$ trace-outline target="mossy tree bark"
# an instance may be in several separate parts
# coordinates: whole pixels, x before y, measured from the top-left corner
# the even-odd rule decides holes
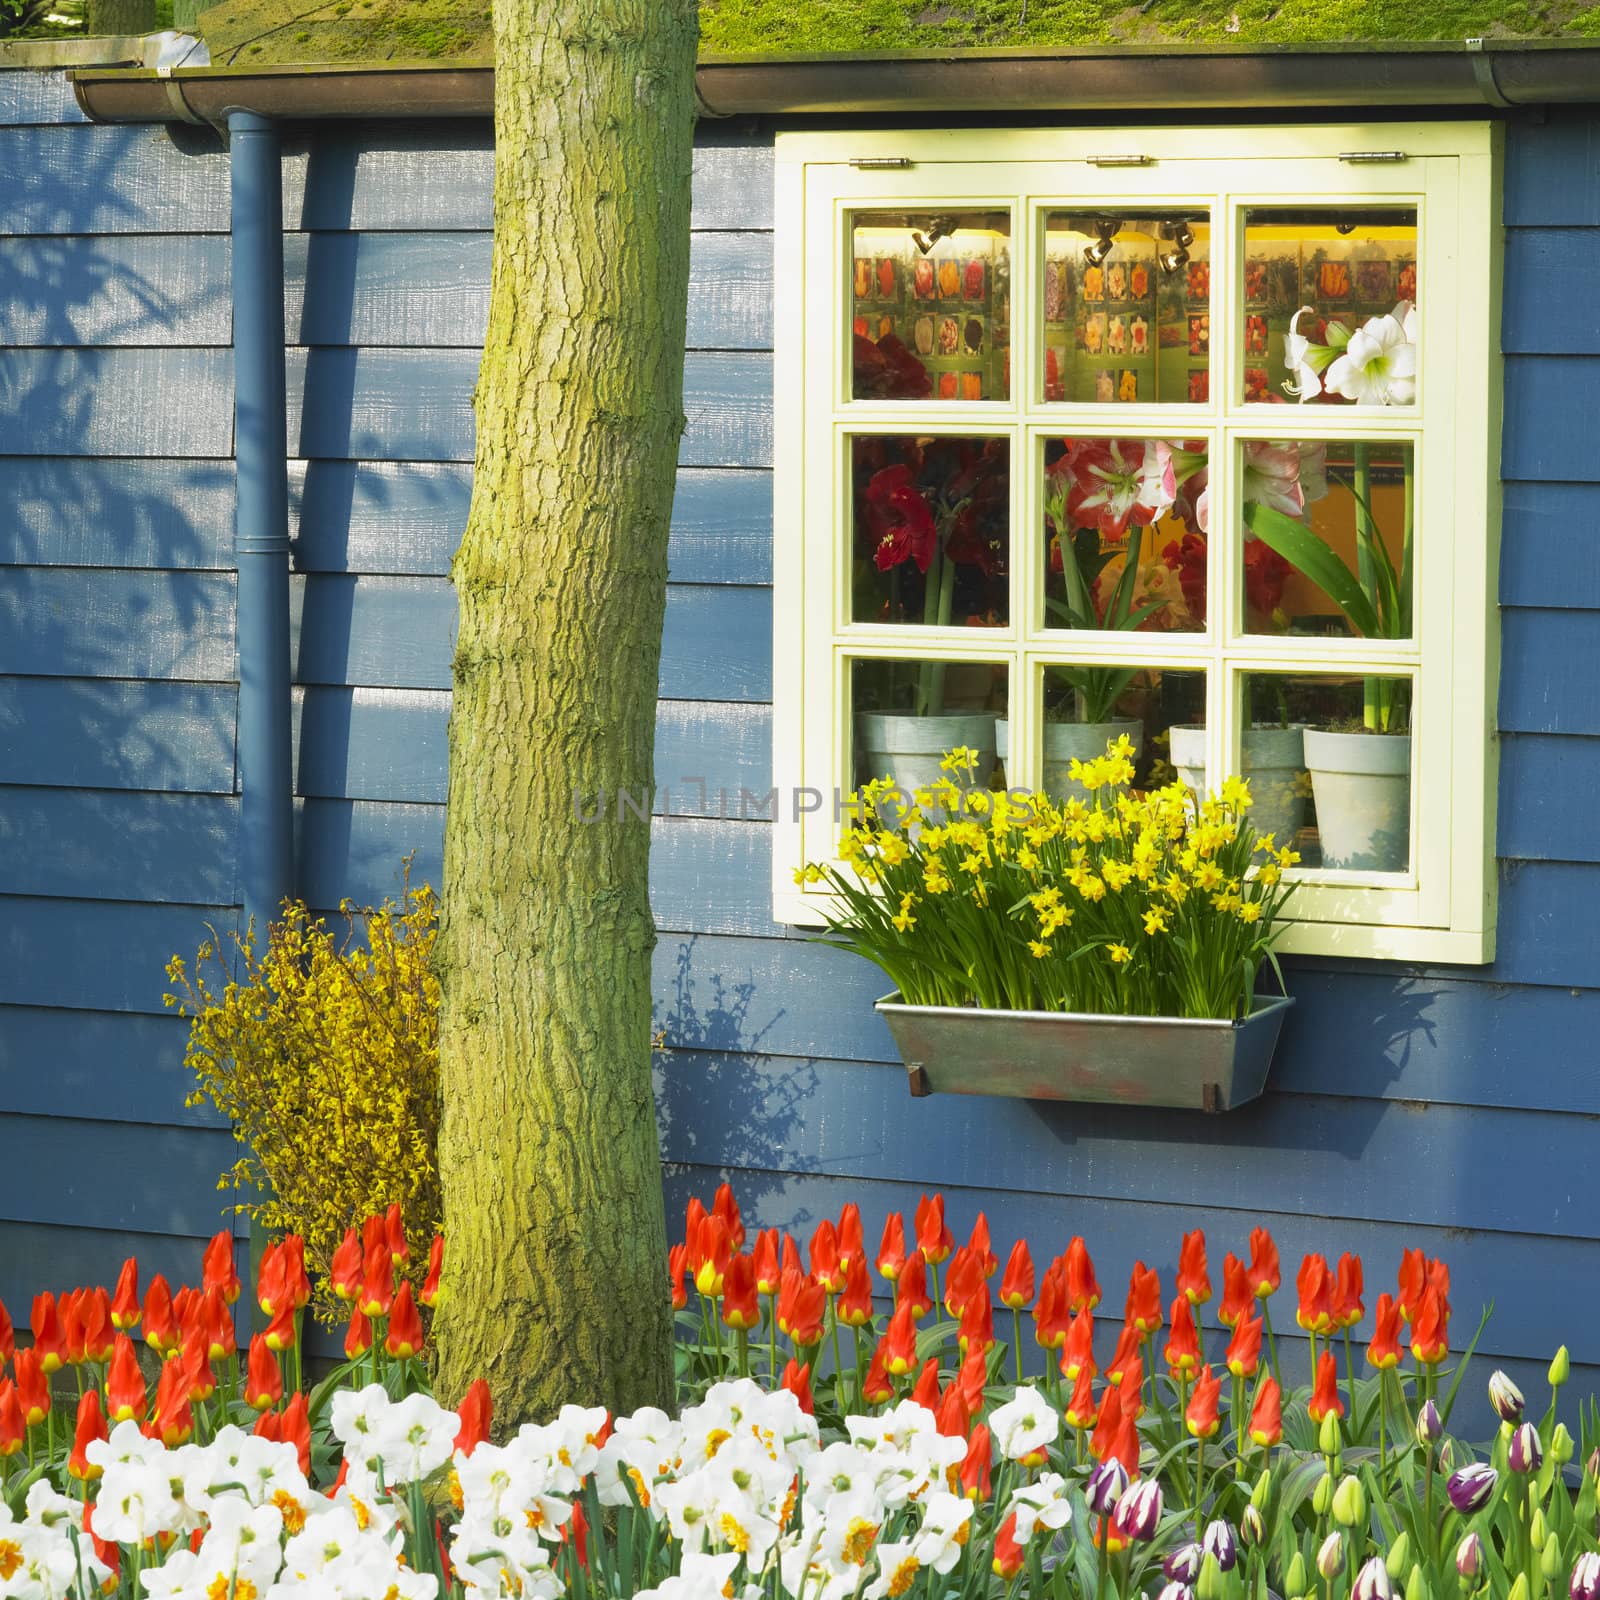
[[[139,35],[156,31],[156,0],[87,0],[85,16],[85,32],[93,36]]]
[[[681,416],[697,9],[691,0],[496,0],[495,242],[489,327],[478,387],[476,476],[468,526],[453,568],[460,615],[454,674],[440,948],[446,1297],[436,1324],[440,1397],[453,1402],[477,1375],[489,1379],[500,1427],[552,1415],[564,1401],[624,1408],[671,1401],[671,1314],[665,1290],[665,1229],[650,1060],[649,824],[617,812],[616,793],[650,787],[669,518]]]

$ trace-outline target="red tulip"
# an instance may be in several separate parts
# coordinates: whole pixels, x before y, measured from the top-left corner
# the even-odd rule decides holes
[[[343,1347],[347,1359],[353,1361],[366,1354],[372,1347],[374,1340],[373,1330],[370,1321],[358,1305],[352,1307],[350,1319]]]
[[[1257,1226],[1251,1233],[1251,1260],[1249,1268],[1249,1280],[1253,1297],[1266,1298],[1276,1291],[1282,1282],[1278,1250],[1268,1231]]]
[[[963,1493],[968,1499],[987,1500],[991,1494],[992,1438],[987,1424],[979,1423],[969,1436],[967,1453],[959,1469],[959,1481]]]
[[[906,1260],[906,1250],[903,1218],[899,1212],[891,1212],[887,1217],[876,1261],[876,1269],[881,1276],[892,1282],[897,1280]]]
[[[1103,1392],[1096,1424],[1089,1442],[1090,1453],[1097,1460],[1103,1461],[1111,1451],[1121,1427],[1123,1416],[1123,1391],[1118,1387],[1108,1383]]]
[[[1106,1458],[1120,1461],[1131,1477],[1138,1477],[1140,1468],[1140,1441],[1135,1418],[1125,1412]]]
[[[909,1399],[931,1411],[936,1411],[939,1403],[940,1389],[940,1378],[939,1363],[937,1357],[930,1357],[923,1365],[912,1388]],[[880,1341],[878,1348],[880,1352],[885,1351],[885,1341]]]
[[[190,1400],[196,1402],[208,1400],[216,1392],[217,1382],[210,1365],[210,1349],[208,1332],[202,1327],[196,1327],[186,1338],[183,1349],[182,1366],[187,1393]]]
[[[104,1363],[110,1359],[115,1333],[111,1315],[111,1298],[104,1287],[97,1286],[87,1292],[80,1304],[79,1314],[83,1330],[86,1359],[96,1363]]]
[[[399,1202],[394,1202],[389,1207],[385,1216],[385,1235],[390,1254],[392,1264],[396,1266],[402,1265],[409,1260],[409,1250]]]
[[[911,1303],[902,1301],[891,1317],[883,1342],[885,1370],[893,1376],[902,1376],[911,1371],[917,1362],[916,1341],[916,1324]]]
[[[175,1310],[167,1282],[162,1274],[158,1273],[152,1279],[144,1299],[144,1336],[146,1343],[163,1358],[178,1348],[181,1337]]]
[[[1200,1367],[1201,1354],[1191,1301],[1186,1294],[1180,1293],[1173,1299],[1170,1316],[1170,1331],[1164,1354],[1166,1363],[1175,1375],[1186,1374]]]
[[[311,1434],[306,1396],[302,1391],[296,1391],[291,1397],[280,1418],[279,1425],[279,1438],[282,1443],[294,1445],[297,1451],[299,1468],[302,1475],[309,1476],[310,1469]]]
[[[424,1283],[417,1297],[420,1304],[433,1310],[440,1304],[442,1296],[441,1277],[444,1247],[444,1236],[436,1233],[430,1246],[429,1261]]]
[[[1039,1285],[1038,1294],[1032,1313],[1036,1343],[1047,1349],[1060,1349],[1067,1341],[1070,1309],[1068,1303],[1065,1266],[1058,1257],[1047,1269]]]
[[[402,1280],[395,1298],[388,1325],[385,1347],[389,1355],[398,1359],[408,1359],[420,1354],[424,1346],[424,1332],[420,1315],[409,1280]]]
[[[1345,1407],[1339,1395],[1337,1364],[1331,1351],[1323,1350],[1318,1358],[1313,1393],[1308,1403],[1308,1412],[1312,1421],[1320,1424],[1328,1414],[1343,1418]]]
[[[202,1300],[200,1292],[187,1285],[181,1285],[172,1297],[173,1316],[178,1332],[179,1347],[194,1325]]]
[[[263,1314],[271,1317],[288,1296],[284,1280],[281,1244],[269,1243],[264,1248],[258,1264],[256,1288],[257,1302]]]
[[[882,1341],[875,1348],[863,1381],[862,1392],[863,1400],[870,1405],[882,1404],[893,1398],[894,1392],[893,1385],[885,1370]]]
[[[1136,1419],[1145,1412],[1142,1397],[1144,1370],[1143,1355],[1136,1351],[1123,1368],[1120,1382],[1116,1385],[1121,1409],[1124,1419]]]
[[[178,1360],[164,1363],[159,1380],[152,1418],[143,1428],[148,1436],[160,1439],[167,1448],[174,1449],[188,1441],[195,1429],[184,1364]]]
[[[986,1292],[967,1302],[959,1318],[958,1345],[964,1355],[974,1351],[986,1352],[996,1344],[993,1328],[992,1306]]]
[[[213,1361],[230,1359],[238,1351],[232,1314],[220,1290],[214,1286],[202,1297],[199,1320],[207,1338],[208,1358]]]
[[[120,1332],[136,1327],[141,1318],[141,1304],[138,1289],[138,1272],[136,1259],[130,1257],[125,1260],[120,1272],[111,1307],[112,1326]]]
[[[1204,1233],[1201,1229],[1183,1234],[1176,1283],[1178,1291],[1186,1296],[1192,1306],[1207,1303],[1213,1294],[1209,1276]]]
[[[1432,1367],[1443,1361],[1448,1353],[1448,1305],[1442,1290],[1431,1281],[1424,1289],[1419,1307],[1412,1324],[1411,1343],[1412,1354],[1420,1364]]]
[[[985,1212],[979,1211],[966,1247],[977,1261],[984,1277],[990,1279],[998,1269],[1000,1263],[992,1247],[990,1229]]]
[[[1124,1320],[1137,1328],[1141,1335],[1151,1333],[1162,1326],[1161,1293],[1159,1275],[1138,1260],[1132,1270]]]
[[[824,1219],[815,1230],[810,1243],[811,1276],[830,1294],[838,1292],[843,1286],[843,1274],[840,1260],[836,1230],[830,1220]]]
[[[1334,1297],[1333,1317],[1335,1326],[1342,1328],[1352,1328],[1360,1322],[1364,1314],[1363,1292],[1364,1288],[1362,1265],[1359,1257],[1346,1252],[1340,1256],[1337,1272],[1337,1284]]]
[[[329,1284],[338,1300],[349,1302],[356,1300],[360,1293],[365,1271],[365,1255],[356,1228],[347,1229],[340,1244],[333,1252],[330,1263]]]
[[[945,1221],[943,1195],[935,1194],[931,1199],[924,1193],[918,1204],[915,1223],[919,1251],[926,1262],[936,1266],[948,1258],[953,1250],[953,1240]]]
[[[1185,1425],[1190,1435],[1198,1439],[1214,1437],[1220,1426],[1219,1406],[1221,1389],[1220,1380],[1208,1365],[1200,1369],[1194,1391],[1185,1410]]]
[[[687,1292],[684,1286],[684,1273],[687,1262],[687,1246],[677,1243],[670,1248],[668,1254],[669,1286],[671,1303],[675,1311],[684,1309],[687,1303]]]
[[[1085,1374],[1092,1376],[1098,1371],[1093,1352],[1094,1312],[1086,1308],[1075,1316],[1070,1323],[1060,1361],[1062,1375],[1075,1382]]]
[[[1326,1333],[1333,1325],[1333,1300],[1335,1281],[1325,1258],[1319,1253],[1306,1255],[1297,1277],[1298,1306],[1296,1318],[1301,1328],[1314,1333]]]
[[[933,1303],[926,1290],[926,1269],[921,1254],[913,1254],[906,1262],[896,1283],[896,1305],[909,1304],[913,1307],[912,1316],[918,1321],[932,1309]]]
[[[103,1468],[89,1461],[86,1454],[89,1443],[107,1440],[108,1432],[101,1408],[99,1391],[91,1387],[81,1397],[78,1405],[74,1441],[67,1465],[69,1475],[83,1483],[97,1479],[103,1474]]]
[[[25,1423],[29,1426],[42,1422],[51,1411],[50,1386],[37,1351],[30,1348],[16,1350],[13,1360],[16,1393]]]
[[[1000,1289],[1000,1301],[1014,1311],[1019,1311],[1033,1299],[1036,1291],[1034,1266],[1026,1241],[1019,1239],[1014,1245],[1007,1261]]]
[[[757,1297],[754,1260],[750,1255],[739,1254],[731,1257],[725,1276],[721,1309],[721,1320],[728,1326],[737,1330],[747,1330],[760,1323],[760,1311]]]
[[[468,1388],[458,1409],[460,1427],[454,1443],[454,1449],[470,1456],[477,1446],[489,1439],[493,1412],[491,1393],[486,1379],[477,1378]]]
[[[281,1422],[279,1416],[271,1411],[263,1411],[258,1417],[252,1431],[253,1436],[275,1442],[281,1442]]]
[[[1016,1522],[1016,1512],[1012,1511],[997,1530],[991,1569],[1009,1585],[1021,1571],[1026,1557],[1025,1549],[1015,1540]]]
[[[242,1286],[236,1266],[233,1237],[225,1230],[219,1232],[209,1241],[203,1257],[202,1272],[202,1292],[216,1289],[226,1305],[230,1306],[238,1300]]]
[[[1235,1327],[1224,1358],[1228,1370],[1237,1378],[1254,1377],[1260,1365],[1264,1319],[1258,1315],[1254,1317],[1246,1310]]]
[[[0,1302],[0,1368],[5,1367],[10,1362],[15,1350],[14,1326],[2,1300]]]
[[[1380,1371],[1397,1366],[1401,1358],[1400,1338],[1402,1330],[1402,1309],[1393,1297],[1385,1292],[1380,1295],[1375,1306],[1375,1329],[1366,1353],[1366,1362]]]
[[[725,1181],[719,1185],[714,1197],[712,1213],[722,1218],[732,1251],[737,1252],[742,1249],[745,1239],[745,1230],[740,1210],[730,1183]]]
[[[285,1388],[277,1359],[260,1333],[252,1338],[249,1348],[244,1396],[248,1405],[259,1412],[275,1407],[282,1399]]]
[[[394,1302],[393,1267],[386,1244],[381,1244],[366,1255],[363,1283],[359,1301],[360,1308],[367,1317],[387,1316]]]
[[[60,1295],[57,1304],[57,1314],[60,1323],[64,1362],[70,1366],[82,1365],[87,1358],[82,1308],[89,1295],[89,1291],[80,1289]]]
[[[376,1249],[387,1245],[387,1233],[384,1216],[380,1213],[365,1217],[362,1226],[362,1248],[364,1261],[369,1258]],[[697,1200],[693,1205],[699,1205]]]
[[[4,1461],[21,1449],[26,1441],[27,1427],[14,1384],[10,1378],[0,1378],[0,1461]]]
[[[783,1275],[776,1307],[778,1327],[798,1347],[808,1347],[819,1343],[822,1337],[827,1301],[826,1290],[816,1280],[789,1269]]]
[[[957,1373],[955,1381],[961,1390],[963,1398],[970,1416],[977,1417],[984,1410],[986,1385],[988,1380],[987,1359],[985,1352],[975,1349],[967,1355]]]
[[[865,1265],[865,1253],[861,1218],[859,1208],[854,1202],[848,1202],[842,1209],[837,1231],[839,1255],[842,1266],[848,1268],[853,1260],[861,1260]]]
[[[1256,1445],[1263,1448],[1271,1448],[1282,1440],[1281,1400],[1280,1386],[1274,1377],[1268,1376],[1261,1385],[1249,1420],[1248,1430],[1251,1438]]]
[[[776,1229],[767,1229],[758,1233],[753,1251],[753,1259],[757,1292],[761,1295],[775,1295],[781,1283],[779,1237]]]
[[[799,1402],[802,1412],[807,1415],[814,1415],[814,1402],[810,1381],[810,1363],[798,1364],[792,1357],[785,1367],[779,1386],[794,1395]]]
[[[1065,1420],[1075,1429],[1081,1432],[1092,1430],[1098,1421],[1099,1407],[1094,1394],[1092,1370],[1084,1369],[1078,1375],[1074,1389],[1064,1412]]]
[[[1140,1337],[1137,1328],[1130,1323],[1125,1323],[1122,1328],[1111,1360],[1105,1370],[1106,1379],[1110,1384],[1121,1387],[1125,1373],[1130,1364],[1139,1361]]]
[[[871,1322],[873,1314],[872,1287],[866,1263],[862,1255],[858,1253],[851,1257],[844,1271],[844,1287],[836,1305],[836,1312],[839,1322],[849,1327],[861,1327]]]
[[[1255,1298],[1245,1263],[1229,1251],[1225,1256],[1223,1297],[1218,1310],[1219,1321],[1225,1326],[1234,1327],[1249,1308]]]
[[[126,1333],[118,1333],[115,1338],[106,1384],[109,1422],[114,1423],[129,1420],[141,1420],[145,1416],[147,1400],[145,1384],[132,1341]]]
[[[1075,1314],[1097,1307],[1102,1297],[1091,1259],[1083,1239],[1077,1235],[1070,1241],[1066,1256],[1066,1308]]]
[[[1396,1297],[1403,1319],[1409,1323],[1414,1317],[1419,1307],[1427,1276],[1427,1262],[1422,1248],[1411,1248],[1403,1251],[1398,1277],[1398,1293]]]
[[[722,1293],[724,1276],[733,1251],[725,1218],[712,1214],[702,1220],[695,1244],[689,1255],[689,1263],[697,1292],[704,1298],[716,1298]]]
[[[309,1302],[311,1295],[311,1285],[305,1262],[305,1245],[303,1237],[298,1234],[288,1234],[282,1242],[280,1256],[284,1286],[295,1310],[303,1309]]]
[[[269,1350],[277,1354],[295,1348],[298,1342],[298,1332],[293,1305],[287,1300],[283,1300],[262,1334]]]
[[[801,1258],[798,1246],[792,1235],[786,1232],[782,1235],[780,1257],[780,1268],[778,1277],[780,1286],[783,1272],[793,1269],[804,1276],[806,1270]]]
[[[987,1303],[988,1295],[987,1282],[981,1260],[964,1245],[953,1254],[946,1274],[945,1289],[945,1309],[952,1318],[959,1320],[968,1306],[981,1297]]]
[[[935,1424],[937,1433],[945,1437],[966,1439],[971,1425],[971,1415],[959,1383],[952,1383],[943,1393],[935,1410]]]

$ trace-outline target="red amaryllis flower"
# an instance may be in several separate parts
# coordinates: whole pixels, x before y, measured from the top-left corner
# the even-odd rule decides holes
[[[1358,1257],[1346,1252],[1340,1256],[1337,1272],[1337,1283],[1334,1295],[1333,1318],[1335,1326],[1342,1328],[1354,1327],[1364,1316],[1362,1263]]]
[[[1337,1363],[1331,1351],[1323,1350],[1318,1359],[1313,1393],[1308,1404],[1308,1412],[1313,1422],[1321,1423],[1328,1414],[1343,1418],[1345,1408],[1338,1390]]]
[[[876,1267],[881,1277],[892,1282],[897,1280],[906,1261],[906,1249],[903,1216],[898,1212],[891,1212],[887,1217],[876,1260]]]
[[[130,1257],[125,1260],[121,1269],[111,1305],[112,1326],[120,1332],[136,1327],[141,1317],[142,1308],[138,1288],[138,1271],[136,1259]]]
[[[1187,1295],[1181,1293],[1172,1301],[1169,1336],[1164,1351],[1164,1359],[1175,1376],[1195,1371],[1200,1365],[1201,1351],[1191,1303]]]
[[[1269,616],[1279,608],[1286,583],[1294,570],[1291,564],[1273,548],[1260,539],[1247,539],[1244,547],[1243,572],[1246,603],[1252,613],[1261,616]]]
[[[843,1285],[843,1274],[840,1260],[836,1230],[831,1220],[824,1219],[815,1230],[810,1243],[811,1275],[830,1293],[836,1293]]]
[[[1280,1442],[1282,1437],[1281,1390],[1276,1378],[1269,1376],[1263,1382],[1258,1392],[1249,1422],[1248,1431],[1253,1442],[1259,1447],[1270,1448]]]
[[[489,1439],[493,1413],[492,1399],[487,1380],[478,1377],[468,1388],[457,1410],[460,1427],[454,1442],[454,1449],[470,1456],[478,1445]]]
[[[863,510],[865,526],[873,544],[873,559],[878,569],[886,571],[910,559],[926,574],[937,547],[937,526],[934,516],[909,467],[902,463],[885,468],[875,474],[866,487]]]
[[[1098,1421],[1099,1409],[1094,1392],[1092,1370],[1085,1368],[1078,1374],[1072,1394],[1064,1411],[1064,1416],[1069,1425],[1080,1432],[1092,1430]]]
[[[816,1344],[821,1340],[827,1301],[826,1289],[813,1278],[801,1274],[790,1268],[783,1273],[776,1308],[778,1327],[798,1348]]]
[[[904,1265],[896,1285],[896,1305],[910,1304],[913,1308],[912,1315],[918,1321],[932,1309],[933,1303],[926,1290],[926,1271],[921,1254],[913,1254]]]
[[[875,1348],[863,1381],[862,1395],[865,1402],[874,1406],[893,1399],[894,1387],[884,1367],[883,1348],[881,1341]]]
[[[1181,540],[1169,542],[1162,550],[1163,564],[1177,575],[1185,606],[1197,622],[1204,622],[1206,613],[1206,578],[1207,548],[1205,538],[1190,531]]]
[[[293,1445],[297,1452],[299,1469],[303,1475],[310,1475],[311,1434],[307,1401],[304,1392],[296,1391],[291,1397],[279,1420],[279,1442]]]
[[[1397,1366],[1401,1359],[1400,1340],[1403,1322],[1401,1307],[1391,1295],[1386,1292],[1379,1295],[1375,1308],[1375,1329],[1366,1353],[1366,1363],[1381,1371]]]
[[[1200,1370],[1193,1393],[1185,1410],[1185,1425],[1191,1436],[1199,1439],[1212,1437],[1218,1432],[1220,1424],[1219,1408],[1221,1387],[1220,1380],[1208,1365]]]
[[[1026,1552],[1024,1547],[1015,1539],[1017,1515],[1014,1510],[1006,1518],[996,1533],[992,1559],[992,1570],[1008,1584],[1018,1576],[1025,1562]]]
[[[1062,1375],[1075,1382],[1085,1373],[1093,1375],[1097,1370],[1093,1352],[1094,1313],[1086,1308],[1071,1319],[1060,1361]]]
[[[1277,1247],[1266,1229],[1256,1227],[1251,1232],[1251,1259],[1248,1270],[1248,1277],[1253,1297],[1265,1298],[1276,1292],[1281,1282],[1281,1271]]]
[[[909,1399],[931,1411],[936,1411],[939,1403],[940,1389],[940,1371],[937,1357],[930,1357],[923,1365],[914,1383]],[[884,1351],[884,1342],[880,1341],[878,1349]]]
[[[979,1297],[987,1298],[987,1284],[981,1261],[974,1256],[969,1247],[963,1246],[952,1257],[946,1274],[945,1289],[945,1307],[951,1317],[959,1319],[967,1306]]]
[[[725,1181],[719,1185],[714,1196],[712,1214],[722,1217],[727,1230],[731,1248],[735,1251],[741,1250],[745,1239],[745,1230],[740,1210],[731,1185]]]
[[[858,1259],[864,1261],[865,1257],[862,1223],[859,1208],[854,1202],[849,1202],[842,1209],[837,1229],[838,1247],[841,1265],[848,1267],[851,1261]]]
[[[1219,1321],[1225,1326],[1234,1327],[1253,1304],[1254,1296],[1245,1264],[1230,1251],[1225,1255],[1223,1280],[1224,1284],[1223,1294],[1218,1311]]]
[[[113,1423],[129,1420],[140,1420],[145,1416],[147,1400],[146,1388],[131,1339],[126,1334],[118,1333],[115,1338],[106,1384],[109,1420]]]
[[[47,1291],[33,1297],[30,1323],[33,1334],[33,1351],[42,1373],[47,1375],[59,1370],[66,1363],[67,1345],[55,1296]]]
[[[1125,1308],[1125,1320],[1143,1334],[1148,1334],[1163,1326],[1159,1275],[1139,1260],[1131,1271],[1129,1291]]]
[[[1259,1369],[1261,1353],[1264,1319],[1245,1310],[1236,1325],[1224,1358],[1227,1369],[1237,1378],[1253,1377]]]
[[[788,1362],[781,1377],[780,1386],[795,1396],[803,1413],[807,1415],[814,1415],[814,1402],[810,1380],[811,1368],[809,1362],[802,1364],[791,1358]]]
[[[441,1277],[444,1243],[443,1235],[436,1233],[430,1246],[429,1264],[422,1289],[418,1292],[418,1301],[424,1306],[434,1310],[440,1304],[442,1293],[440,1281]]]
[[[356,1360],[372,1348],[374,1337],[371,1323],[358,1304],[352,1308],[343,1347],[347,1360]]]
[[[920,1198],[916,1213],[915,1224],[919,1250],[924,1260],[935,1266],[946,1260],[953,1251],[953,1239],[945,1221],[943,1194],[936,1194],[931,1199],[925,1194]]]
[[[1414,1358],[1423,1365],[1433,1366],[1444,1360],[1448,1352],[1448,1306],[1444,1294],[1436,1284],[1430,1282],[1424,1288],[1420,1305],[1412,1323],[1411,1348]]]
[[[424,1330],[409,1280],[402,1280],[391,1311],[385,1343],[386,1350],[393,1358],[406,1359],[419,1355],[424,1347]]]
[[[1296,1319],[1300,1327],[1312,1333],[1326,1333],[1333,1325],[1333,1299],[1336,1282],[1325,1258],[1319,1252],[1305,1255],[1297,1280],[1298,1303]]]
[[[1075,1314],[1087,1309],[1093,1310],[1100,1302],[1102,1295],[1095,1274],[1093,1264],[1084,1241],[1079,1235],[1070,1241],[1066,1256],[1066,1308]]]
[[[1096,528],[1105,539],[1120,541],[1130,526],[1144,527],[1160,519],[1172,507],[1177,493],[1177,477],[1171,446],[1163,440],[1067,440],[1066,452],[1047,472],[1046,505],[1064,507],[1063,516],[1068,528]]]
[[[893,1376],[902,1376],[912,1370],[917,1363],[916,1340],[916,1323],[910,1302],[902,1301],[891,1317],[881,1345],[885,1370]]]
[[[1026,1240],[1017,1240],[1007,1261],[999,1292],[1000,1302],[1017,1312],[1034,1298],[1035,1290],[1035,1271]]]
[[[275,1406],[281,1401],[284,1391],[282,1376],[277,1359],[260,1333],[252,1338],[249,1348],[244,1396],[247,1404],[257,1411],[265,1411]]]
[[[108,1432],[102,1411],[98,1389],[90,1388],[79,1400],[73,1446],[67,1462],[68,1474],[81,1483],[93,1481],[102,1475],[103,1468],[89,1461],[86,1454],[88,1444],[108,1439]]]
[[[964,1496],[974,1500],[987,1500],[991,1494],[992,1438],[987,1424],[979,1423],[969,1436],[967,1453],[959,1469],[959,1481]]]
[[[1204,1233],[1201,1229],[1185,1233],[1182,1242],[1175,1287],[1188,1299],[1191,1306],[1203,1305],[1212,1297],[1212,1288],[1209,1276]]]
[[[971,1425],[971,1415],[958,1382],[952,1382],[940,1398],[935,1408],[935,1425],[937,1433],[946,1437],[966,1439]]]
[[[876,343],[858,332],[854,337],[853,354],[853,394],[856,399],[926,399],[932,394],[932,380],[927,370],[913,352],[893,334],[886,334]]]
[[[844,1271],[844,1286],[836,1305],[836,1314],[840,1323],[852,1327],[863,1327],[872,1321],[873,1311],[871,1281],[865,1261],[860,1253],[853,1255]]]
[[[231,1305],[238,1300],[242,1287],[235,1261],[232,1235],[224,1229],[213,1236],[204,1252],[202,1270],[202,1293],[214,1287],[220,1292],[226,1304]]]

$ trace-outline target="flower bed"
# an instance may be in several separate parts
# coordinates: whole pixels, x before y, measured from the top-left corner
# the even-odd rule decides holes
[[[189,1600],[434,1600],[438,1596],[663,1596],[667,1600],[891,1600],[1011,1594],[1189,1600],[1496,1597],[1535,1600],[1567,1584],[1573,1600],[1600,1596],[1594,1458],[1574,1489],[1563,1474],[1575,1442],[1555,1416],[1566,1351],[1551,1366],[1549,1407],[1536,1423],[1503,1373],[1488,1382],[1503,1427],[1482,1453],[1447,1432],[1466,1361],[1449,1363],[1449,1269],[1411,1250],[1367,1317],[1360,1261],[1308,1256],[1288,1294],[1272,1239],[1260,1228],[1220,1273],[1226,1350],[1195,1321],[1214,1291],[1204,1235],[1186,1234],[1173,1283],[1136,1262],[1121,1322],[1102,1316],[1096,1269],[1081,1238],[1039,1272],[1021,1241],[1001,1265],[982,1216],[958,1249],[938,1197],[923,1200],[911,1231],[892,1215],[870,1266],[857,1208],[819,1224],[807,1249],[769,1229],[749,1241],[726,1185],[708,1210],[693,1201],[670,1270],[681,1325],[678,1417],[649,1408],[621,1418],[575,1404],[495,1445],[481,1381],[453,1413],[427,1395],[422,1318],[401,1270],[409,1249],[397,1215],[369,1221],[335,1256],[331,1291],[352,1305],[348,1364],[311,1389],[300,1386],[300,1320],[312,1291],[295,1238],[267,1252],[256,1289],[269,1325],[240,1357],[228,1308],[239,1291],[226,1234],[208,1248],[200,1287],[171,1291],[158,1276],[139,1297],[131,1261],[117,1287],[35,1299],[32,1346],[17,1349],[0,1315],[0,1597],[152,1596]],[[1271,1309],[1289,1302],[1311,1345],[1310,1384],[1297,1391],[1278,1353]],[[132,1342],[140,1333],[160,1365],[151,1391]],[[54,1407],[76,1387],[75,1425],[58,1424]],[[437,1295],[440,1243],[419,1300]],[[894,1308],[874,1304],[874,1267]]]

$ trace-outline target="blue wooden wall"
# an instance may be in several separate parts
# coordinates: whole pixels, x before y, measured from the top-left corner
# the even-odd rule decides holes
[[[884,986],[874,970],[771,922],[767,825],[719,818],[716,790],[767,789],[770,763],[771,133],[710,124],[697,152],[686,409],[660,688],[656,778],[671,791],[652,854],[662,1133],[673,1207],[728,1173],[758,1220],[802,1227],[856,1197],[875,1230],[884,1211],[943,1187],[959,1227],[985,1206],[998,1237],[1024,1231],[1046,1252],[1083,1231],[1110,1286],[1140,1257],[1169,1269],[1182,1229],[1205,1226],[1216,1258],[1265,1221],[1292,1263],[1302,1249],[1361,1250],[1378,1286],[1410,1244],[1451,1260],[1462,1337],[1489,1298],[1498,1304],[1485,1347],[1508,1360],[1543,1358],[1561,1337],[1596,1364],[1582,1328],[1600,1312],[1600,1220],[1584,1181],[1600,1114],[1592,1041],[1600,1036],[1600,847],[1591,799],[1600,785],[1600,450],[1600,116],[1565,114],[1511,128],[1508,165],[1499,956],[1491,968],[1450,969],[1300,960],[1291,978],[1299,1000],[1269,1095],[1229,1118],[937,1098],[913,1103],[870,1001]],[[108,1273],[127,1247],[170,1267],[220,1224],[215,1178],[233,1148],[212,1117],[183,1109],[182,1023],[162,1013],[163,960],[236,916],[232,491],[226,156],[158,129],[85,126],[59,80],[11,72],[0,81],[0,610],[0,1298]],[[471,393],[488,297],[491,161],[486,126],[335,130],[291,151],[285,183],[295,539],[296,756],[300,891],[319,907],[392,893],[404,851],[438,878],[453,604],[447,574],[470,489]]]

